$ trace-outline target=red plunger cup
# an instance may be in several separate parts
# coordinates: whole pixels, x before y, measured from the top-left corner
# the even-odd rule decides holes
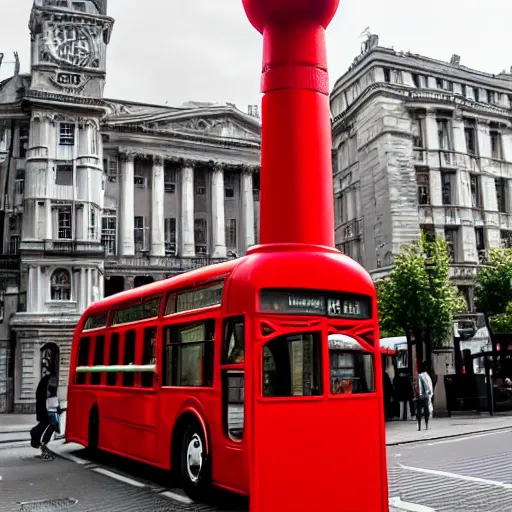
[[[250,23],[263,34],[262,107],[261,195],[260,214],[260,240],[262,244],[281,243],[298,243],[334,246],[334,220],[331,148],[331,129],[325,35],[325,30],[338,8],[339,0],[242,0]]]

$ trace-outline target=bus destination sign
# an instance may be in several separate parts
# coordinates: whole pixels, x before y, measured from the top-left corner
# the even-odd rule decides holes
[[[260,300],[260,311],[271,313],[294,314],[310,314],[324,316],[343,318],[348,318],[367,319],[371,318],[371,305],[370,298],[366,296],[347,294],[335,294],[331,292],[321,293],[291,290],[271,290],[267,289],[261,291]]]

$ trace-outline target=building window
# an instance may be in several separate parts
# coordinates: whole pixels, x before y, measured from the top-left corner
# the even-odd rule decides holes
[[[458,228],[445,228],[445,238],[448,248],[448,252],[451,264],[457,261],[457,252],[458,246],[457,248],[458,236]]]
[[[52,275],[51,280],[51,300],[58,301],[67,301],[71,300],[71,281],[70,274],[67,270],[63,269],[56,269]]]
[[[436,236],[435,229],[433,225],[421,225],[420,228],[423,235],[426,241],[430,242],[434,242],[436,238]]]
[[[194,173],[194,177],[195,187],[194,185],[196,195],[206,195],[206,175],[205,171],[200,169],[196,169]]]
[[[116,254],[116,219],[115,212],[104,212],[104,215],[102,219],[102,244],[104,247],[107,255],[111,256]]]
[[[55,181],[56,185],[69,186],[73,186],[73,169],[72,165],[66,165],[57,165],[56,170],[56,177]]]
[[[253,173],[253,200],[256,201],[260,201],[260,175],[259,173],[255,173],[254,175]]]
[[[76,0],[72,2],[72,6],[73,10],[79,11],[82,12],[86,12],[86,5],[84,1],[76,1]]]
[[[498,211],[502,213],[507,213],[506,189],[506,183],[504,178],[495,178],[495,185],[496,189],[497,203]]]
[[[198,323],[166,327],[164,334],[165,343],[164,347],[163,378],[162,386],[209,387],[213,386],[213,365],[215,321],[207,320]]]
[[[437,121],[438,127],[438,137],[439,147],[441,151],[441,163],[450,164],[451,160],[451,155],[450,151],[452,150],[451,137],[449,129],[449,123],[447,119],[440,119]]]
[[[235,177],[234,173],[230,172],[226,172],[224,175],[225,197],[226,198],[234,198],[235,196]]]
[[[386,83],[390,83],[391,81],[391,76],[390,69],[386,68],[383,69],[384,76],[384,80]]]
[[[71,206],[61,206],[57,208],[58,235],[58,239],[72,239],[72,213]]]
[[[166,253],[170,253],[175,256],[177,252],[177,243],[176,241],[177,235],[176,218],[165,218],[165,249]]]
[[[24,195],[24,179],[16,179],[15,184],[15,195],[22,196]]]
[[[226,244],[227,248],[233,249],[237,249],[237,224],[236,219],[228,219],[226,223]]]
[[[501,160],[502,158],[501,133],[495,131],[490,131],[491,147],[491,156],[493,159],[497,159]]]
[[[454,200],[454,179],[455,177],[454,173],[448,172],[441,172],[442,190],[442,205],[453,205],[455,201]]]
[[[506,248],[511,249],[512,247],[512,231],[510,230],[502,230],[500,233],[501,244],[501,248]]]
[[[71,146],[75,144],[75,124],[71,123],[61,123],[59,127],[59,144],[62,145],[71,145]]]
[[[467,88],[465,84],[461,84],[461,95],[465,97],[467,96]]]
[[[499,102],[499,93],[489,90],[487,91],[488,97],[488,103],[497,105]]]
[[[96,237],[97,229],[97,219],[95,207],[91,205],[90,208],[90,222],[89,227],[91,235],[91,239]]]
[[[477,251],[480,251],[485,250],[485,245],[484,230],[482,227],[479,227],[475,228],[475,233],[476,245]]]
[[[207,223],[206,219],[195,219],[194,223],[195,245],[195,249],[196,255],[207,255]]]
[[[413,147],[415,149],[424,149],[424,148],[423,121],[422,119],[413,119],[411,129],[412,127]]]
[[[96,155],[97,153],[97,134],[94,130],[91,134],[91,153],[92,155]]]
[[[430,195],[429,172],[417,172],[416,175],[417,182],[418,204],[421,205],[430,205]]]
[[[465,130],[466,152],[471,155],[476,155],[476,141],[475,130],[474,126],[468,126],[464,128],[466,129]]]
[[[15,235],[11,235],[10,237],[9,250],[9,254],[18,254],[19,250],[20,242],[20,236],[21,235],[17,234]]]
[[[108,182],[112,183],[116,183],[117,181],[118,167],[118,161],[117,157],[111,157],[109,158],[108,163],[108,168],[106,169],[107,177]]]
[[[470,187],[471,193],[472,207],[477,208],[482,208],[481,196],[480,177],[476,175],[470,175]]]
[[[172,169],[165,169],[164,174],[164,185],[165,193],[175,193],[176,191],[176,170]]]
[[[27,153],[28,149],[29,139],[29,125],[21,124],[19,127],[19,158],[26,158]]]
[[[146,250],[146,230],[147,232],[146,226],[145,217],[140,216],[136,216],[134,219],[134,233],[135,251],[138,252]]]
[[[144,176],[137,175],[139,176],[134,176],[134,186],[138,188],[145,188],[146,184],[146,180]]]

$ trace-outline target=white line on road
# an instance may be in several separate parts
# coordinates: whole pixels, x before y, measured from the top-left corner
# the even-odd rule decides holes
[[[138,481],[121,475],[103,468],[93,468],[91,470],[122,482],[139,488],[146,487],[146,485]]]
[[[187,497],[179,495],[179,494],[169,491],[165,491],[165,492],[160,493],[160,495],[174,500],[185,504],[192,504],[193,502],[192,500]]]
[[[417,504],[412,503],[404,502],[398,497],[394,497],[389,499],[389,506],[396,507],[403,511],[412,512],[435,512],[435,509],[425,506]]]
[[[477,438],[508,433],[512,432],[512,430],[506,430],[502,431],[498,431],[483,433],[482,434],[468,435],[463,437],[453,438],[445,440],[432,442],[427,444],[427,446],[432,446],[440,444],[446,444],[450,443],[461,442]]]
[[[473,482],[485,485],[489,485],[499,487],[506,489],[512,489],[512,484],[491,480],[463,475],[442,471],[408,466],[401,464],[398,465],[404,469],[421,473],[430,474],[438,476],[443,476],[449,478]]]

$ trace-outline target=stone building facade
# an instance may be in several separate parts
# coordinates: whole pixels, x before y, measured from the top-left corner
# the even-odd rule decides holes
[[[178,108],[104,99],[103,92],[106,76],[106,53],[114,22],[106,13],[106,0],[35,0],[29,25],[32,44],[31,74],[17,75],[0,83],[0,229],[2,252],[0,259],[0,412],[28,412],[34,410],[34,391],[41,376],[50,371],[59,374],[61,396],[65,399],[72,333],[81,313],[89,304],[105,296],[210,263],[243,254],[249,246],[256,244],[259,201],[259,164],[261,123],[255,115],[248,115],[229,105],[190,103]]]
[[[337,247],[363,264],[376,279],[385,276],[391,268],[392,255],[400,251],[401,246],[419,238],[421,231],[446,238],[452,259],[451,276],[466,298],[470,311],[474,311],[473,291],[477,265],[485,261],[490,248],[512,247],[512,74],[504,72],[493,75],[466,68],[460,64],[460,57],[454,55],[449,63],[379,47],[377,36],[371,36],[346,74],[336,82],[331,95],[331,108],[333,119],[333,153]]]

